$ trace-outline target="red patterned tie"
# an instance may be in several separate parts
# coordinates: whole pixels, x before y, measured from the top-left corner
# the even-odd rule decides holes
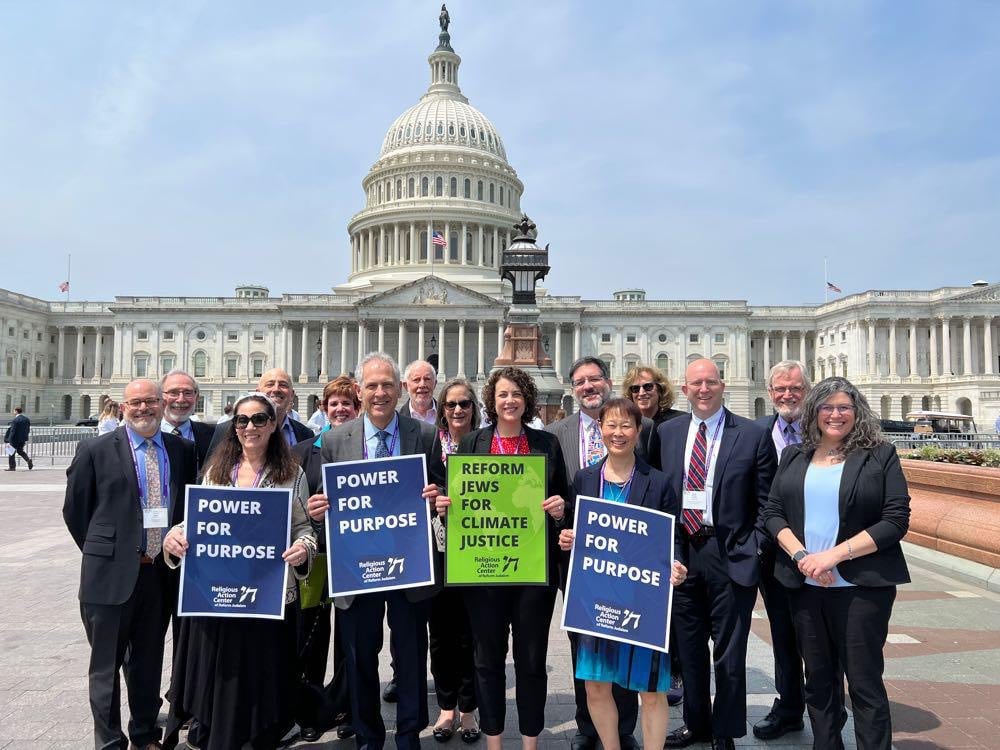
[[[689,464],[685,489],[704,492],[706,479],[707,447],[707,431],[705,422],[701,422],[698,429],[691,453]],[[684,509],[682,513],[682,526],[690,536],[696,533],[703,527],[703,511],[699,509]]]

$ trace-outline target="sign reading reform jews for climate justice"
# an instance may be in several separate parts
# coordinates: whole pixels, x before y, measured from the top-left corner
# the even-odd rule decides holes
[[[453,454],[448,457],[448,492],[451,502],[446,518],[446,584],[547,584],[548,554],[546,514],[541,506],[547,496],[545,457],[540,455],[473,455]]]
[[[289,546],[292,498],[290,489],[272,488],[240,488],[187,485],[185,495],[185,534],[189,546],[186,555],[182,558],[178,610],[179,616],[251,617],[281,620],[284,616],[286,564],[281,556]]]
[[[328,576],[331,596],[342,596],[416,587],[434,583],[433,546],[428,501],[421,496],[427,481],[425,456],[415,455],[323,464],[324,490],[330,505],[326,518]]]
[[[670,578],[673,557],[674,517],[661,511],[578,495],[574,523],[575,538],[572,549],[564,602],[562,624],[563,629],[646,647],[667,653],[672,597]]]

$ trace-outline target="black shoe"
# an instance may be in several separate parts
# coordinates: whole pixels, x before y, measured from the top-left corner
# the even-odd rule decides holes
[[[641,746],[632,734],[620,736],[620,746],[621,750],[641,750]]]
[[[343,740],[354,736],[356,732],[353,726],[349,723],[344,723],[337,727],[336,732],[337,738]]]
[[[387,703],[396,703],[398,700],[398,690],[395,678],[393,678],[386,686],[383,691],[382,696],[383,701]]]
[[[793,719],[785,719],[779,716],[772,710],[765,718],[753,726],[753,733],[756,738],[763,740],[769,740],[776,739],[789,732],[796,731],[801,731],[804,727],[804,720],[800,717]]]
[[[28,469],[29,471],[33,470],[33,462],[29,459],[27,463],[28,463]]]
[[[711,746],[712,750],[735,750],[735,744],[733,738],[719,738],[713,737],[711,740]]]
[[[571,739],[571,750],[595,750],[597,745],[597,738],[595,737],[588,736],[578,731]]]
[[[8,468],[3,471],[6,471],[11,472],[17,470],[13,468]]]
[[[712,738],[708,735],[698,735],[686,727],[682,725],[681,727],[668,734],[664,744],[664,748],[683,748],[688,746],[697,742],[709,742]]]
[[[307,742],[315,742],[319,740],[323,733],[318,728],[312,727],[302,727],[300,731],[300,739]]]
[[[433,727],[432,733],[435,740],[441,743],[448,742],[454,735],[456,729],[460,727],[460,718],[456,715],[451,722],[447,724]]]

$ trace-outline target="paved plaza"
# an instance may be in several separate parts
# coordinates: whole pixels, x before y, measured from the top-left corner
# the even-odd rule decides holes
[[[93,747],[86,677],[88,652],[76,596],[80,555],[62,524],[61,511],[65,481],[65,465],[42,466],[33,472],[0,473],[0,738],[0,750]],[[911,558],[912,584],[899,588],[886,649],[886,681],[892,703],[895,747],[913,750],[928,748],[997,748],[1000,735],[1000,595],[924,568]],[[575,726],[567,639],[558,629],[556,609],[549,653],[549,694],[541,748],[568,748]],[[759,601],[748,651],[748,712],[751,725],[766,714],[775,694],[766,615]],[[754,739],[748,727],[747,735],[735,744],[745,747],[809,748],[812,742],[808,729],[767,744]],[[296,747],[352,750],[354,740],[338,741],[332,731],[316,744],[296,743]],[[518,746],[512,687],[508,692],[507,744]],[[671,728],[680,726],[680,708],[671,709]],[[848,746],[855,746],[851,722],[844,731]],[[424,748],[439,747],[426,730]],[[386,706],[387,725],[392,728],[393,708]],[[388,674],[388,653],[382,660],[383,678]],[[450,743],[454,749],[462,745],[456,737]],[[508,666],[508,683],[512,685],[512,667]],[[431,697],[431,720],[436,716]]]

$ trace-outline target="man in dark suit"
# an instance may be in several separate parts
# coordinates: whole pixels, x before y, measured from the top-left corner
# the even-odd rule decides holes
[[[161,701],[159,695],[166,628],[176,599],[177,575],[166,567],[161,551],[162,538],[168,527],[183,519],[184,486],[196,482],[196,461],[194,444],[161,432],[162,400],[158,383],[140,378],[127,384],[122,401],[125,426],[95,439],[81,442],[68,470],[63,516],[69,532],[82,552],[80,596],[82,619],[91,649],[89,668],[89,695],[95,726],[95,748],[125,748],[128,743],[121,729],[119,669],[124,668],[131,717],[127,731],[133,747],[146,749],[159,747],[156,721]]]
[[[290,375],[282,368],[275,368],[264,373],[259,380],[257,390],[270,397],[275,404],[279,428],[289,447],[309,438],[315,438],[315,433],[307,426],[289,416],[295,395]],[[218,443],[228,432],[231,428],[227,421],[217,423],[208,452],[210,456]]]
[[[577,413],[547,425],[545,429],[558,437],[566,468],[568,486],[573,486],[574,477],[579,470],[598,463],[606,453],[597,419],[603,405],[612,397],[612,383],[607,364],[600,358],[585,356],[570,365],[569,377],[579,409]],[[594,750],[598,741],[598,736],[589,712],[584,681],[575,678],[576,657],[578,634],[569,633],[574,680],[577,732],[571,740],[572,750]],[[615,684],[613,693],[619,716],[619,733],[623,750],[638,746],[633,735],[638,713],[638,695]],[[658,463],[658,441],[652,421],[644,418],[642,430],[635,451],[649,464],[648,451],[652,440],[656,451],[653,462]],[[560,562],[560,588],[564,589],[568,557],[564,556]]]
[[[199,471],[204,468],[216,426],[191,420],[191,416],[196,407],[199,393],[199,386],[192,376],[183,370],[175,369],[167,373],[161,380],[161,387],[163,395],[163,415],[161,425],[162,431],[182,437],[195,443]]]
[[[408,399],[399,410],[400,414],[432,425],[436,423],[437,413],[437,403],[434,398],[434,394],[437,383],[437,373],[433,366],[424,360],[416,360],[407,365],[404,372],[402,384],[408,395]]]
[[[681,523],[689,570],[687,580],[675,590],[673,617],[684,682],[684,725],[668,735],[665,747],[685,747],[695,742],[711,740],[713,748],[734,748],[733,739],[746,734],[746,653],[751,615],[760,578],[758,556],[765,541],[761,515],[776,467],[775,450],[767,430],[751,421],[733,414],[723,406],[725,386],[713,361],[699,358],[688,365],[682,390],[692,406],[691,417],[674,419],[660,424],[661,463],[672,499],[682,499]],[[714,705],[710,698],[709,637],[713,642],[716,688]]]
[[[761,574],[759,589],[764,601],[768,618],[774,655],[775,684],[778,695],[767,716],[753,726],[753,733],[757,738],[765,740],[775,739],[789,732],[804,729],[804,685],[802,661],[795,634],[788,592],[774,577],[774,568],[777,545],[772,542],[766,545],[760,558]],[[786,446],[801,443],[801,419],[803,403],[810,387],[804,364],[795,360],[787,360],[774,364],[768,376],[768,391],[775,413],[758,419],[757,423],[767,429],[779,457]]]
[[[23,413],[23,408],[19,406],[14,408],[14,416],[7,428],[4,440],[15,450],[9,456],[9,467],[6,471],[16,471],[16,455],[20,455],[27,463],[29,471],[33,469],[33,462],[24,450],[30,433],[30,421]]]
[[[383,619],[387,614],[394,650],[398,693],[396,731],[396,745],[399,750],[418,750],[420,743],[418,735],[428,724],[426,676],[427,652],[427,602],[441,586],[431,586],[335,598],[335,606],[342,611],[343,634],[353,721],[359,750],[379,750],[384,746],[385,732],[379,696],[378,658],[383,645]],[[380,352],[366,355],[359,365],[362,417],[331,429],[322,435],[320,454],[323,463],[418,454],[425,454],[431,484],[424,488],[424,498],[432,501],[438,494],[436,483],[444,483],[440,441],[433,427],[395,412],[400,392],[400,377],[398,367],[390,356]],[[327,497],[318,493],[310,498],[308,508],[313,521],[323,521],[329,504]],[[440,571],[436,571],[436,580],[441,581]]]

